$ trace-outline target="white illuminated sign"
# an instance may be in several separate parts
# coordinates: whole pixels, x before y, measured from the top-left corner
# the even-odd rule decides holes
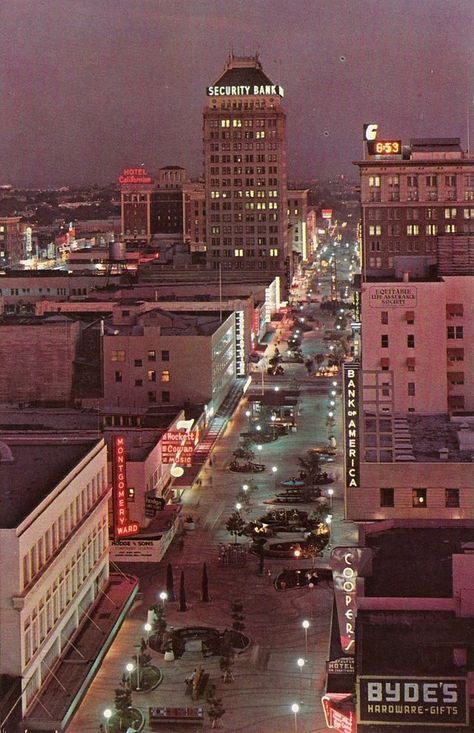
[[[364,125],[364,141],[375,141],[377,136],[378,128],[378,123],[369,123]]]
[[[284,92],[283,87],[279,85],[269,84],[267,85],[216,85],[207,87],[207,96],[277,96],[284,97]]]

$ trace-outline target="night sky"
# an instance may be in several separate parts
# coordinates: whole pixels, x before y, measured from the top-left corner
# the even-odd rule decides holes
[[[201,175],[202,155],[201,130],[206,86],[213,83],[222,71],[230,49],[239,56],[259,52],[265,71],[273,82],[284,85],[288,125],[289,178],[292,182],[344,173],[357,178],[350,162],[360,157],[362,123],[379,121],[381,138],[401,138],[406,144],[410,137],[460,136],[466,146],[467,109],[471,104],[471,142],[474,147],[474,0],[169,0],[4,0],[0,5],[0,88],[2,108],[0,135],[0,182],[22,186],[103,183],[114,180],[122,167],[144,163],[154,173],[161,165],[180,164],[194,177]]]

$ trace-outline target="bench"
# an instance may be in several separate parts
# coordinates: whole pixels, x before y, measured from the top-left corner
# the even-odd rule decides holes
[[[170,724],[204,724],[204,712],[203,708],[199,707],[149,707],[149,721],[150,725],[165,723]]]
[[[193,699],[197,699],[204,694],[206,689],[209,682],[210,677],[209,673],[201,672],[197,680],[193,685]]]

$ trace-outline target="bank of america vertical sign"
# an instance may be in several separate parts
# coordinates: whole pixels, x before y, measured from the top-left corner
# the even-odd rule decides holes
[[[344,454],[345,476],[345,484],[347,488],[360,487],[360,410],[359,406],[360,398],[360,369],[358,364],[352,363],[348,364],[344,364],[343,381],[344,399]]]

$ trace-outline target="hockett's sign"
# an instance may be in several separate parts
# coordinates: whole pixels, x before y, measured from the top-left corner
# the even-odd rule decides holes
[[[207,96],[277,96],[284,97],[284,90],[281,85],[267,84],[265,85],[215,85],[207,87]]]
[[[423,725],[448,727],[469,725],[469,715],[468,698],[466,692],[466,679],[459,677],[420,677],[360,676],[357,681],[358,721],[362,724],[371,724],[409,726]]]
[[[377,308],[415,307],[417,299],[416,287],[413,286],[402,285],[398,286],[374,286],[369,288],[369,303],[370,307]]]
[[[114,522],[114,534],[115,538],[120,538],[136,534],[139,530],[139,523],[129,519],[127,495],[126,465],[125,448],[125,440],[123,436],[117,436],[113,437],[112,458],[113,486]]]

